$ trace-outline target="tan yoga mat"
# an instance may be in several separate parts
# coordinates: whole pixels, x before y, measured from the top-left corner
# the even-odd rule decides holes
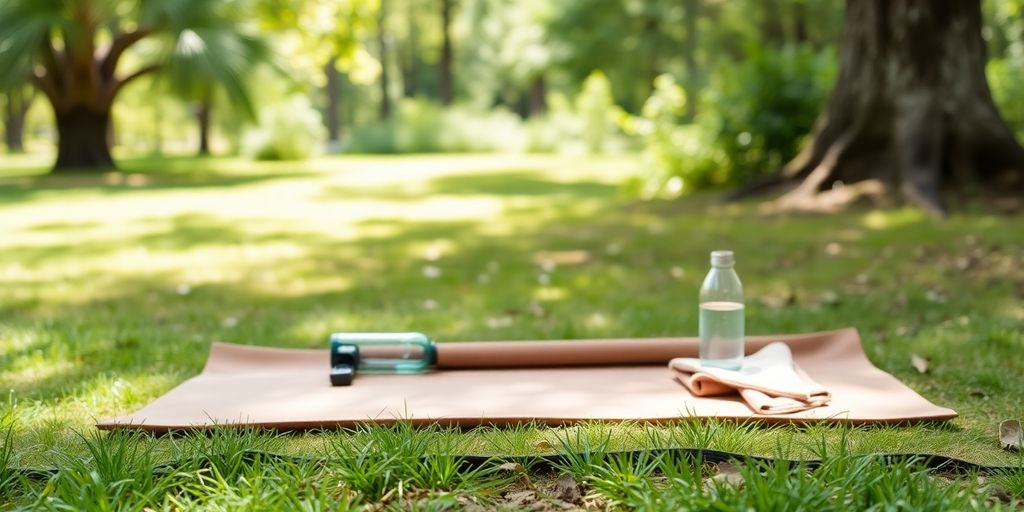
[[[775,422],[806,422],[893,423],[954,418],[957,412],[931,403],[895,378],[873,366],[865,356],[855,328],[811,334],[749,337],[746,352],[752,353],[771,341],[782,340],[790,347],[797,365],[834,395],[830,405],[793,414],[756,416],[737,396],[694,397],[674,378],[666,363],[671,357],[696,357],[699,344],[697,338],[661,338],[535,342],[474,342],[445,345],[445,366],[477,367],[489,362],[479,358],[480,350],[495,350],[505,365],[543,365],[528,367],[446,369],[418,375],[358,375],[351,387],[332,387],[329,382],[327,350],[270,348],[214,343],[205,370],[133,414],[106,419],[96,424],[100,429],[135,428],[158,432],[223,425],[250,425],[286,429],[332,428],[370,422],[390,423],[397,420],[465,426],[486,424],[503,425],[528,421],[559,425],[585,421],[668,421],[690,416],[741,419]],[[542,366],[549,364],[569,364],[583,362],[599,366]],[[544,347],[552,348],[555,354],[537,360]]]

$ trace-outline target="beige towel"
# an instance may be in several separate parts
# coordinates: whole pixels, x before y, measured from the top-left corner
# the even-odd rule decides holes
[[[702,397],[728,394],[738,392],[750,408],[757,414],[784,414],[802,411],[825,405],[831,400],[831,393],[812,380],[795,364],[789,347],[783,342],[775,342],[765,346],[759,351],[744,358],[742,366],[739,370],[728,370],[702,365],[697,358],[675,358],[670,361],[669,366],[676,374],[678,380],[688,388],[693,395]]]

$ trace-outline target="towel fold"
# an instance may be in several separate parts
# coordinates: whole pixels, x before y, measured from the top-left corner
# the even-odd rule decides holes
[[[744,358],[740,370],[729,370],[703,365],[697,358],[676,358],[669,361],[669,366],[676,374],[677,379],[694,395],[703,397],[739,393],[748,406],[757,414],[788,414],[826,405],[831,399],[830,392],[815,382],[794,363],[790,349],[785,343],[775,342],[767,345],[757,352]]]

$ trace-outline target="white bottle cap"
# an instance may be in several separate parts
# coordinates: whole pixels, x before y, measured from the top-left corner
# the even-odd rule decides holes
[[[735,264],[734,254],[733,251],[727,250],[717,250],[711,252],[711,265],[718,267],[731,266]]]

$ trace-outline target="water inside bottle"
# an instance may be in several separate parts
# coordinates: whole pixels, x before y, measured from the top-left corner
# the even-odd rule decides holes
[[[700,303],[699,313],[700,357],[702,364],[735,370],[741,367],[744,354],[744,305],[738,302],[716,301]]]

